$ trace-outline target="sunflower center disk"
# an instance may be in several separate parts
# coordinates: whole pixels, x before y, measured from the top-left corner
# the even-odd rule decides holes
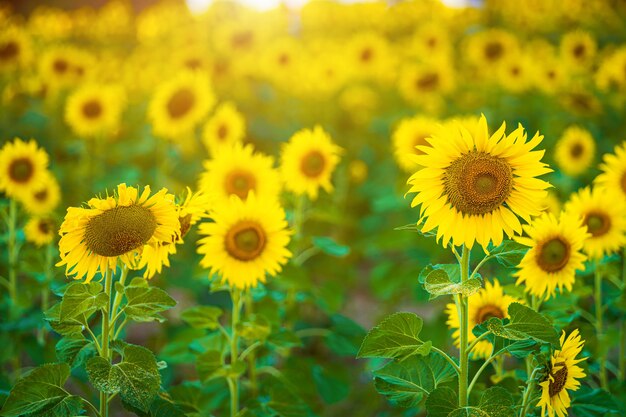
[[[147,208],[135,205],[112,208],[94,217],[88,222],[85,232],[85,240],[87,248],[98,255],[110,257],[118,256],[140,247],[149,241],[157,227],[156,219],[153,213]]]
[[[48,198],[48,191],[45,189],[41,190],[41,191],[34,193],[34,197],[36,201],[42,202],[46,201]]]
[[[266,236],[264,231],[257,223],[250,221],[243,221],[230,229],[226,236],[225,242],[226,250],[232,257],[242,261],[250,261],[255,259],[262,253],[266,243]]]
[[[49,221],[45,220],[40,220],[38,223],[38,227],[39,231],[43,234],[47,234],[50,233],[52,226]]]
[[[63,74],[67,71],[69,66],[67,62],[68,61],[66,61],[62,59],[57,59],[59,60],[54,61],[53,66],[55,72],[59,74]]]
[[[600,212],[591,212],[586,215],[584,223],[587,227],[589,233],[594,237],[602,236],[607,233],[610,229],[611,225],[611,221],[609,217],[605,214]]]
[[[5,44],[0,46],[0,60],[4,61],[8,61],[12,59],[17,56],[19,52],[19,48],[17,44],[14,42],[9,42]]]
[[[567,381],[568,372],[567,368],[564,363],[557,364],[563,367],[559,369],[559,370],[552,375],[554,381],[551,381],[549,385],[549,396],[552,397],[556,395],[562,391]]]
[[[195,103],[195,96],[191,90],[186,88],[182,88],[174,93],[167,103],[167,108],[168,112],[172,118],[179,118],[183,116],[190,111]]]
[[[217,131],[217,135],[218,139],[223,140],[227,137],[228,133],[228,126],[224,124],[221,124],[218,129]]]
[[[482,323],[490,318],[495,317],[500,319],[504,319],[504,314],[502,310],[498,306],[492,305],[485,305],[480,308],[476,313],[475,318],[475,323],[478,324]]]
[[[96,100],[90,100],[84,104],[82,109],[85,117],[92,119],[98,118],[101,115],[102,111],[102,107],[100,103]]]
[[[570,256],[570,246],[568,243],[557,237],[550,240],[541,245],[538,250],[536,260],[537,264],[546,272],[557,272],[564,268],[568,263]]]
[[[246,199],[250,191],[256,189],[256,182],[255,177],[248,172],[244,171],[236,171],[229,174],[226,179],[225,189],[229,195],[236,195],[242,199]]]
[[[479,215],[489,213],[503,204],[508,197],[512,188],[513,177],[511,168],[507,162],[503,160],[483,152],[474,151],[463,155],[457,159],[448,167],[445,175],[444,186],[450,204],[463,214],[472,215]]]
[[[324,170],[326,163],[324,156],[318,151],[311,151],[302,159],[301,164],[301,169],[302,173],[308,177],[313,178],[318,177]]]
[[[620,180],[621,187],[623,192],[626,193],[626,172],[624,172],[621,177],[621,182]]]
[[[503,52],[503,47],[500,43],[496,42],[491,42],[486,45],[485,50],[485,55],[488,60],[493,61],[497,60],[498,59],[502,56]]]
[[[27,158],[18,158],[11,162],[8,169],[10,178],[14,181],[20,183],[24,183],[28,181],[32,176],[34,172],[34,168],[32,162]]]
[[[431,91],[436,89],[439,84],[439,75],[436,73],[428,73],[418,78],[415,83],[416,88],[421,91]]]
[[[584,149],[582,145],[583,144],[577,143],[570,148],[570,154],[572,158],[579,158],[583,153]]]

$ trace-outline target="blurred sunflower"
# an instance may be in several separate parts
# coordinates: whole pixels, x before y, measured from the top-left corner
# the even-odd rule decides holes
[[[60,46],[58,47],[50,48],[45,51],[39,61],[39,73],[46,85],[52,90],[63,88],[76,84],[87,78],[88,73],[93,72],[95,67],[95,61],[93,56],[86,51],[70,46]]]
[[[531,69],[534,64],[525,55],[518,55],[503,62],[498,69],[498,79],[501,86],[505,89],[513,93],[520,93],[529,89],[532,84],[532,76]]]
[[[297,132],[291,137],[288,143],[284,144],[281,150],[281,164],[280,169],[284,183],[286,189],[298,195],[307,194],[311,200],[317,199],[320,186],[328,192],[332,192],[333,188],[331,181],[332,174],[339,161],[343,150],[332,142],[331,137],[320,126],[316,126],[312,129],[304,129]]]
[[[92,137],[102,135],[111,135],[118,127],[123,106],[124,96],[121,89],[115,86],[97,85],[86,85],[79,88],[68,97],[65,109],[65,119],[77,136]]]
[[[389,80],[393,69],[393,57],[388,43],[386,39],[380,35],[374,32],[364,32],[355,35],[347,42],[345,56],[352,75],[357,79],[365,79],[381,81]]]
[[[598,88],[604,91],[619,89],[623,91],[626,89],[626,47],[623,46],[618,49],[603,59],[595,75],[595,82]]]
[[[588,130],[575,126],[570,126],[565,130],[555,146],[555,153],[554,157],[557,164],[562,171],[568,175],[573,176],[577,176],[585,172],[592,164],[595,154],[596,143]]]
[[[567,417],[567,408],[571,405],[571,401],[568,391],[576,391],[581,386],[578,380],[586,376],[582,368],[576,365],[587,358],[576,359],[582,350],[585,341],[581,339],[578,329],[575,329],[565,340],[565,331],[560,338],[561,349],[554,351],[551,358],[548,371],[544,381],[540,383],[542,389],[540,401],[536,405],[541,408],[541,416],[546,415],[546,410],[549,417]]]
[[[455,81],[451,66],[446,60],[428,65],[409,65],[404,67],[400,73],[399,80],[399,88],[400,92],[405,99],[411,103],[426,106],[436,97],[449,93],[454,89]]]
[[[302,46],[293,37],[284,37],[270,43],[263,51],[260,61],[260,73],[274,84],[288,90],[299,81],[299,67],[302,63]]]
[[[564,66],[576,69],[583,69],[587,68],[592,64],[597,48],[595,39],[587,32],[581,31],[574,31],[565,34],[562,38],[560,44],[560,56]]]
[[[31,47],[30,40],[26,32],[14,26],[11,26],[0,30],[0,73],[8,71],[12,71],[23,67],[27,64],[31,57]]]
[[[494,278],[493,283],[485,281],[485,287],[481,289],[476,293],[468,297],[468,320],[470,329],[477,325],[482,323],[490,318],[494,317],[502,319],[508,318],[508,308],[511,303],[520,301],[510,296],[505,294],[498,280]],[[454,330],[452,337],[454,338],[455,345],[459,347],[460,339],[460,326],[458,313],[456,304],[451,303],[446,306],[446,313],[448,318],[446,323],[450,329]],[[489,357],[493,350],[493,345],[488,340],[481,340],[476,344],[471,353],[473,358],[478,359],[484,359]],[[468,343],[472,343],[477,337],[471,332],[469,332]]]
[[[516,237],[518,243],[531,247],[519,264],[519,270],[514,275],[518,277],[516,285],[524,283],[526,291],[540,298],[547,299],[555,296],[556,289],[571,291],[575,278],[576,270],[584,270],[584,262],[587,258],[582,252],[584,240],[589,236],[584,225],[582,225],[582,219],[569,213],[562,213],[559,221],[552,213],[545,213],[534,219],[530,225],[522,226],[528,237]]]
[[[393,132],[392,137],[392,143],[394,152],[394,156],[400,168],[409,173],[413,172],[418,169],[419,165],[413,160],[412,155],[417,155],[422,153],[416,146],[428,145],[426,138],[431,136],[435,131],[439,123],[436,119],[425,116],[417,116],[401,120]]]
[[[213,221],[200,224],[199,233],[202,237],[198,242],[198,253],[203,255],[200,265],[217,275],[230,286],[244,289],[257,286],[258,282],[265,282],[266,275],[275,275],[292,255],[287,248],[290,238],[284,211],[275,200],[265,201],[257,198],[252,192],[244,202],[238,196],[232,196],[228,199],[217,203],[210,212],[210,216]]]
[[[594,182],[598,187],[602,187],[614,193],[619,193],[624,198],[626,198],[626,142],[623,142],[614,148],[614,153],[604,155],[603,162],[600,166],[601,174],[597,176]]]
[[[624,215],[626,204],[620,190],[597,187],[591,188],[587,187],[570,196],[570,200],[565,204],[565,210],[583,219],[583,223],[591,235],[584,243],[584,250],[591,259],[599,259],[605,255],[619,250],[626,242],[626,219]]]
[[[543,201],[544,205],[543,212],[550,213],[555,216],[559,216],[561,212],[561,208],[562,204],[560,199],[551,189],[547,194]]]
[[[158,87],[149,104],[148,114],[155,134],[171,140],[178,139],[179,135],[188,134],[195,128],[211,109],[215,102],[215,98],[208,79],[203,73],[185,71],[168,80]]]
[[[253,191],[261,201],[277,199],[281,189],[280,175],[274,168],[274,158],[255,151],[252,144],[244,145],[237,142],[229,146],[220,147],[219,155],[214,158],[204,162],[205,171],[201,174],[198,188],[211,198],[211,201],[222,200],[228,200],[233,194],[245,200]]]
[[[55,223],[51,218],[45,217],[34,217],[29,219],[24,228],[24,233],[26,241],[33,243],[37,246],[42,246],[52,242],[56,234],[56,227]]]
[[[409,178],[408,182],[411,186],[409,193],[417,193],[412,202],[411,207],[421,205],[419,223],[425,220],[422,230],[426,232],[437,228],[437,240],[443,238],[444,247],[451,241],[454,246],[465,245],[470,249],[476,241],[485,248],[491,242],[497,246],[503,241],[503,233],[510,237],[523,231],[517,215],[529,222],[532,217],[540,214],[549,183],[535,177],[552,171],[541,161],[544,151],[532,151],[544,138],[537,133],[529,142],[521,125],[507,136],[504,124],[490,137],[485,117],[481,116],[478,127],[469,126],[473,132],[468,129],[461,120],[441,126],[432,137],[426,139],[430,145],[418,147],[424,153],[414,157],[415,162],[423,167]]]
[[[568,83],[569,75],[567,71],[559,60],[555,58],[550,58],[539,61],[535,60],[532,69],[533,79],[536,86],[543,92],[550,95],[554,94],[562,89]]]
[[[480,68],[493,68],[517,55],[519,51],[519,45],[515,36],[509,32],[501,29],[490,29],[472,35],[467,41],[467,48],[468,58],[473,65]]]
[[[205,125],[203,129],[202,139],[205,146],[211,155],[216,155],[217,150],[224,145],[230,146],[235,143],[242,143],[246,133],[246,121],[243,115],[237,109],[234,103],[227,102],[220,105]]]
[[[50,172],[46,171],[39,182],[27,191],[19,195],[19,200],[29,214],[40,216],[50,214],[58,205],[61,198],[60,187],[55,177]]]
[[[44,181],[47,173],[48,160],[48,156],[44,149],[38,147],[37,143],[32,138],[29,142],[25,142],[15,137],[14,141],[6,143],[0,150],[0,191],[4,191],[9,197],[20,197],[26,193],[36,192],[37,187]]]
[[[449,30],[439,23],[426,23],[417,28],[410,41],[410,46],[409,53],[421,59],[429,61],[436,60],[446,60],[452,54],[452,45],[450,39]]]
[[[171,242],[180,227],[173,197],[165,188],[150,197],[150,187],[146,186],[140,196],[138,189],[120,183],[114,196],[105,198],[92,198],[87,204],[87,208],[70,207],[60,228],[61,239],[59,245],[61,260],[56,266],[66,266],[66,274],[77,279],[85,278],[85,282],[90,282],[98,272],[102,273],[116,268],[118,260],[131,267],[145,245],[156,245],[163,242]]]

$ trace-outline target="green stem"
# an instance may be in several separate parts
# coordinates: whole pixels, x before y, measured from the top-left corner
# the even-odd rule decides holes
[[[116,291],[111,312],[112,322],[115,323],[119,317],[118,309],[123,297],[123,293],[118,292]],[[125,265],[123,265],[119,281],[122,286],[124,285],[129,271],[129,268]]]
[[[53,246],[50,242],[46,247],[45,257],[44,264],[45,262],[44,268],[45,284],[41,292],[41,311],[46,312],[49,307],[49,290],[53,275],[52,267],[53,261]],[[38,331],[38,341],[41,346],[45,343],[45,339],[46,331],[44,326]]]
[[[619,349],[618,364],[619,374],[622,380],[622,381],[626,381],[626,318],[622,317],[621,323],[620,336]],[[623,256],[622,283],[621,290],[626,292],[626,245],[623,250]]]
[[[523,397],[521,409],[520,417],[524,417],[528,415],[527,412],[530,405],[530,401],[531,395],[534,389],[535,383],[535,375],[539,368],[535,368],[530,375],[528,380],[526,386]]]
[[[11,303],[10,310],[10,314],[12,318],[15,318],[17,303],[17,248],[16,235],[17,213],[17,202],[11,198],[10,200],[8,230],[8,253],[9,275],[9,295]]]
[[[247,348],[242,354],[242,361],[247,355],[248,363],[248,374],[252,396],[256,398],[258,391],[257,385],[256,368],[256,357],[254,349],[260,344],[260,342],[256,342]],[[251,292],[248,291],[245,295],[246,313],[249,317],[252,315],[254,310],[253,299]]]
[[[492,354],[483,364],[476,373],[473,378],[467,390],[467,394],[471,393],[472,390],[475,384],[478,380],[483,371],[487,368],[489,364],[495,360],[497,358],[498,354]]]
[[[107,268],[105,272],[105,293],[107,296],[107,303],[105,307],[102,311],[101,349],[100,355],[110,363],[112,358],[111,352],[109,348],[110,324],[111,304],[112,280],[114,271],[110,270]],[[109,410],[108,401],[108,395],[104,392],[100,392],[100,413],[101,417],[108,417]]]
[[[606,390],[608,388],[608,384],[606,368],[606,358],[604,352],[605,352],[603,328],[603,317],[602,294],[602,276],[599,270],[599,263],[596,262],[594,274],[595,292],[594,290],[595,320],[596,332],[599,349],[599,353],[598,357],[600,368],[599,376],[601,387]]]
[[[468,300],[463,294],[459,294],[460,320],[460,369],[458,381],[459,389],[459,407],[466,407],[468,403],[468,374],[469,362],[468,339],[469,326],[468,315]],[[466,282],[469,278],[469,270],[470,252],[468,248],[464,246],[461,258],[460,269],[462,283]]]
[[[237,326],[240,320],[241,304],[241,293],[239,289],[233,288],[231,291],[232,309],[231,324],[231,332],[230,361],[232,367],[238,359],[238,341]],[[230,394],[230,416],[234,417],[238,414],[239,408],[239,375],[228,377],[228,382]]]

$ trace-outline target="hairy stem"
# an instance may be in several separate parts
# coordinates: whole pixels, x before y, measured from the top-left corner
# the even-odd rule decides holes
[[[101,347],[100,355],[110,363],[112,358],[111,352],[109,348],[109,337],[111,332],[110,325],[112,286],[113,275],[114,271],[107,268],[105,272],[105,293],[107,296],[107,303],[102,311]],[[100,392],[100,417],[108,417],[109,411],[108,393]]]
[[[240,320],[241,304],[241,293],[239,289],[233,288],[231,291],[232,309],[231,324],[231,330],[230,363],[232,367],[238,359],[238,341],[237,326]],[[239,375],[235,375],[228,378],[228,382],[230,394],[230,416],[234,417],[238,414],[239,408]]]
[[[605,348],[603,345],[604,336],[603,331],[603,317],[602,294],[602,276],[599,270],[599,263],[596,262],[594,274],[594,279],[595,289],[594,293],[595,315],[595,321],[596,333],[600,350],[598,357],[600,368],[599,376],[601,387],[606,390],[608,387],[606,364]]]
[[[460,326],[460,369],[458,381],[459,389],[459,407],[465,407],[468,403],[468,370],[469,366],[468,335],[469,330],[468,311],[468,301],[466,296],[459,294]],[[464,246],[461,258],[460,269],[462,282],[469,280],[469,269],[470,253],[468,248]]]
[[[17,246],[16,235],[17,213],[17,202],[12,198],[10,199],[8,229],[8,255],[9,277],[9,295],[11,303],[10,308],[10,316],[15,319],[17,303]]]
[[[248,374],[250,385],[250,389],[253,397],[256,397],[258,389],[257,389],[256,366],[256,357],[253,345],[243,353],[247,353],[248,365]],[[253,313],[254,309],[252,293],[249,290],[245,295],[246,313],[249,318]]]

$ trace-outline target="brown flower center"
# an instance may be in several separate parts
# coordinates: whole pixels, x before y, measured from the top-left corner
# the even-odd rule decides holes
[[[326,165],[326,161],[324,155],[318,151],[315,150],[311,151],[303,157],[300,166],[302,173],[306,176],[310,178],[316,178],[323,172]]]
[[[501,308],[497,306],[491,304],[487,304],[478,309],[474,317],[476,325],[482,323],[490,318],[495,317],[501,319],[505,318],[505,315]]]
[[[39,230],[42,234],[46,235],[52,232],[52,228],[53,226],[51,220],[42,219],[40,220],[39,220],[37,225]]]
[[[173,118],[179,118],[185,115],[191,110],[195,103],[195,95],[190,89],[186,88],[182,88],[175,92],[167,102],[167,108],[169,115]]]
[[[251,172],[243,170],[234,170],[226,176],[225,187],[226,192],[230,195],[237,195],[242,199],[246,199],[250,191],[256,189],[256,178]]]
[[[578,159],[583,154],[584,150],[584,148],[582,144],[577,142],[572,145],[570,149],[570,154],[572,158]]]
[[[283,53],[281,54],[280,54],[278,58],[278,62],[281,66],[285,66],[289,64],[290,60],[289,54]]]
[[[621,178],[621,182],[620,180],[621,187],[623,192],[626,193],[626,171],[622,174]]]
[[[417,90],[424,91],[432,91],[436,89],[439,85],[440,79],[438,74],[433,72],[434,73],[427,73],[421,76],[415,80],[415,86]]]
[[[444,182],[444,187],[450,204],[463,214],[476,215],[489,213],[503,204],[511,192],[513,180],[512,170],[509,164],[504,160],[484,152],[472,151],[456,159],[446,170]]]
[[[228,133],[229,130],[227,125],[225,124],[220,124],[217,130],[217,136],[220,141],[222,141],[227,137]]]
[[[145,207],[137,205],[119,206],[105,211],[89,220],[85,229],[85,243],[88,249],[98,255],[110,257],[121,255],[138,248],[149,241],[157,227],[157,222],[153,213]]]
[[[261,255],[266,244],[266,236],[264,231],[258,223],[251,221],[242,221],[231,228],[228,232],[225,238],[225,247],[228,253],[233,257],[241,261],[251,261]]]
[[[536,254],[536,261],[542,270],[550,273],[559,271],[566,266],[570,258],[570,253],[571,251],[569,243],[559,237],[555,237],[539,245]]]
[[[191,222],[192,216],[191,214],[187,214],[187,215],[183,217],[179,217],[180,229],[180,236],[181,238],[185,236],[187,234],[191,227]]]
[[[498,42],[489,42],[485,47],[485,57],[490,61],[495,61],[497,60],[503,55],[504,49],[502,44]]]
[[[552,397],[556,395],[563,390],[567,381],[568,371],[566,366],[564,362],[561,362],[556,364],[562,367],[556,372],[551,374],[554,380],[550,382],[549,387],[549,396]]]
[[[373,57],[373,52],[371,48],[365,48],[361,51],[360,55],[360,59],[362,62],[366,62],[370,61]]]
[[[45,189],[43,189],[33,194],[34,199],[40,202],[43,202],[47,200],[49,196],[48,190],[44,188]]]
[[[19,46],[15,41],[10,41],[0,46],[0,61],[9,61],[15,59],[19,53]]]
[[[252,31],[243,31],[234,34],[231,39],[231,44],[234,48],[245,49],[249,48],[252,44],[254,38]]]
[[[201,68],[202,64],[200,60],[196,58],[191,58],[187,60],[186,60],[184,64],[185,66],[186,67],[191,70],[195,70]]]
[[[63,74],[67,72],[69,68],[69,66],[68,62],[63,59],[58,59],[53,62],[53,67],[54,71],[58,74]]]
[[[611,219],[606,213],[598,211],[586,213],[584,220],[584,223],[587,227],[589,233],[594,237],[601,236],[605,234],[610,230],[611,226]]]
[[[94,99],[88,101],[83,105],[82,109],[84,116],[90,119],[95,119],[99,117],[102,113],[102,106],[100,102]]]
[[[577,44],[573,49],[573,53],[576,58],[583,58],[586,52],[586,50],[585,45],[581,44]]]
[[[35,170],[32,162],[29,158],[23,157],[25,158],[18,158],[12,161],[9,165],[8,170],[8,174],[12,181],[19,183],[25,183],[29,181],[32,177]]]

